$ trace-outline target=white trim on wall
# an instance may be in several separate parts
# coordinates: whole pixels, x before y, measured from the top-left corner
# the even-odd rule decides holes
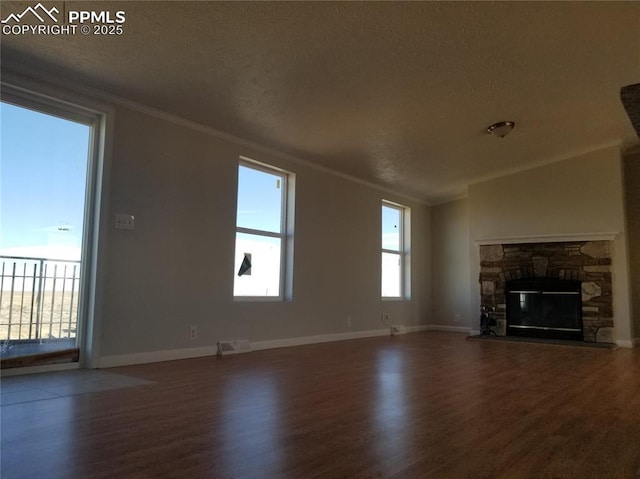
[[[217,355],[217,345],[196,348],[188,348],[109,356],[101,357],[98,368],[104,368],[184,359]],[[251,343],[251,351],[255,351],[328,342],[390,335],[389,329],[385,329],[345,333],[339,333],[261,341]]]
[[[472,333],[471,328],[467,327],[459,326],[455,326],[441,325],[434,324],[430,325],[427,325],[425,328],[426,331],[437,331],[446,332],[463,333],[468,335]]]
[[[217,354],[217,345],[195,348],[188,348],[121,355],[105,356],[100,359],[98,368],[105,368],[168,361],[213,356]],[[390,329],[382,329],[354,332],[338,333],[260,341],[251,343],[251,349],[246,352],[316,344],[330,342],[386,336],[390,336]],[[452,326],[432,324],[428,325],[406,326],[406,333],[414,333],[428,331],[433,331],[457,333],[468,335],[481,333],[466,327]],[[618,346],[624,348],[632,348],[640,343],[640,337],[632,341],[621,340],[615,341]]]
[[[100,358],[98,367],[103,368],[168,361],[201,357],[217,355],[217,344],[203,347],[177,349],[120,355],[104,356]],[[390,335],[389,328],[356,332],[338,333],[280,339],[252,342],[250,351],[254,351],[329,342]]]
[[[225,132],[139,103],[113,94],[82,85],[72,84],[67,80],[59,76],[41,73],[29,70],[23,70],[13,67],[2,72],[4,81],[19,83],[23,81],[42,83],[65,89],[75,95],[81,95],[119,105],[147,115],[173,123],[216,138],[278,158],[298,164],[366,186],[387,194],[427,206],[432,206],[427,200],[398,193],[390,188],[344,173],[332,169],[262,145]],[[19,79],[15,80],[16,75]]]
[[[408,333],[412,333],[424,331],[427,331],[429,327],[428,325],[417,325],[415,326],[405,326],[405,331]]]
[[[620,140],[614,140],[612,141],[607,141],[585,148],[580,148],[576,149],[571,152],[566,152],[548,157],[539,161],[535,161],[527,165],[503,169],[499,171],[488,174],[472,180],[467,187],[481,183],[516,174],[525,172],[570,159],[582,156],[594,152],[611,148],[619,148],[621,155],[624,142]]]
[[[479,246],[485,245],[506,244],[535,243],[558,242],[581,241],[595,241],[606,240],[613,241],[620,232],[604,232],[602,233],[587,233],[564,235],[555,234],[549,235],[527,236],[521,236],[502,238],[495,238],[477,239],[473,241]]]
[[[384,336],[390,336],[390,330],[386,328],[382,329],[342,333],[336,333],[310,336],[259,341],[251,344],[251,348],[256,351],[260,350],[273,349],[285,347],[297,346],[330,342]]]
[[[98,368],[106,368],[151,363],[178,360],[209,356],[214,356],[217,352],[217,344],[211,346],[155,351],[118,355],[102,356],[98,362]]]
[[[168,361],[213,356],[217,354],[217,345],[212,345],[196,348],[187,348],[120,355],[104,356],[100,358],[98,368],[105,368]],[[251,348],[247,352],[331,342],[375,337],[392,336],[389,328],[354,332],[337,333],[251,342]],[[415,325],[405,327],[406,333],[414,333],[426,331],[441,331],[463,333],[468,334],[470,329],[462,327],[452,327],[441,325]]]

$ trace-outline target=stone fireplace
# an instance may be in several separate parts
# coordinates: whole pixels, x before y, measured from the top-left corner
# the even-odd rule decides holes
[[[508,302],[509,286],[531,280],[535,283],[545,281],[562,285],[564,283],[577,285],[576,291],[580,296],[581,310],[577,316],[581,316],[580,327],[582,331],[578,337],[589,342],[614,343],[613,332],[614,324],[611,267],[612,263],[611,248],[611,241],[605,240],[579,241],[480,245],[480,268],[481,306],[493,312],[495,324],[492,328],[498,336],[513,335],[516,330],[519,336],[528,335],[526,328],[514,329],[513,324],[507,327],[507,316],[511,313],[511,323],[513,323],[514,310],[512,305],[508,312],[507,303],[513,303],[513,296]],[[541,337],[536,331],[545,328],[531,328],[532,337]],[[518,291],[523,302],[526,297],[521,287]],[[559,286],[557,291],[551,291],[551,295],[564,289]],[[542,289],[537,288],[536,292],[542,294]],[[579,326],[571,326],[575,330]],[[559,299],[552,298],[557,303]]]

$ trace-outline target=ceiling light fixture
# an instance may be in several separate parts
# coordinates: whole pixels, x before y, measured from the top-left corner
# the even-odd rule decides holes
[[[505,137],[507,135],[512,131],[515,126],[515,122],[511,121],[501,121],[503,122],[498,122],[491,125],[487,128],[487,131],[501,138]]]

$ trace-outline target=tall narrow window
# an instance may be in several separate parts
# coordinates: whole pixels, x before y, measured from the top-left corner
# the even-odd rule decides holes
[[[287,248],[288,227],[287,216],[287,194],[289,174],[273,168],[243,161],[239,164],[238,177],[238,189],[236,231],[234,297],[257,298],[284,298],[285,263]]]
[[[410,236],[408,230],[408,209],[403,206],[384,201],[382,205],[382,235],[381,274],[381,294],[383,298],[403,299],[408,297],[409,287],[408,270],[408,257],[407,253],[409,249],[408,240]]]

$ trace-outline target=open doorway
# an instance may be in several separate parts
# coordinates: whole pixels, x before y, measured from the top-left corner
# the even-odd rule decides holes
[[[87,261],[91,247],[89,230],[93,220],[91,179],[94,169],[96,126],[95,117],[84,115],[62,105],[3,94],[0,106],[0,352],[3,368],[79,361],[83,345],[83,331],[86,326],[85,302],[87,296],[89,271]]]

